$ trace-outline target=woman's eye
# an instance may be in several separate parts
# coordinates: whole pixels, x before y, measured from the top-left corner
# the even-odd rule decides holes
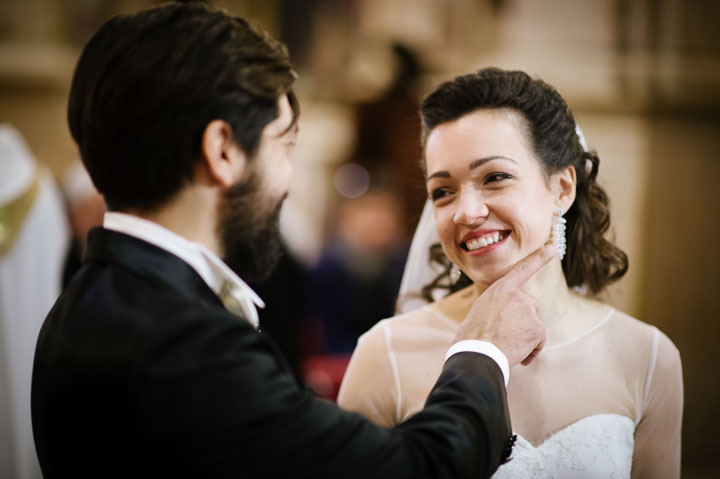
[[[486,184],[489,183],[494,183],[499,182],[503,180],[510,179],[512,178],[512,175],[505,173],[490,173],[486,178]]]
[[[447,190],[440,188],[433,190],[430,195],[432,201],[435,201],[440,199],[444,197],[448,194]]]

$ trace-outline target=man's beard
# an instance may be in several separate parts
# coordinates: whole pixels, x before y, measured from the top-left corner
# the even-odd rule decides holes
[[[249,283],[258,283],[267,278],[273,271],[281,255],[281,246],[282,242],[279,227],[279,218],[283,202],[287,196],[287,193],[272,205],[270,198],[262,194],[260,176],[253,172],[247,180],[241,183],[237,183],[228,188],[223,197],[219,209],[218,230],[222,249],[223,261],[245,281]]]

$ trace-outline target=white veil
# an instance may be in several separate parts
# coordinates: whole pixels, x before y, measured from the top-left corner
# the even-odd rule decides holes
[[[408,312],[427,304],[426,300],[422,298],[421,292],[423,287],[429,283],[443,271],[442,267],[435,263],[431,264],[429,251],[432,244],[439,242],[436,227],[432,203],[428,200],[425,204],[411,244],[401,283],[396,309],[396,314]]]

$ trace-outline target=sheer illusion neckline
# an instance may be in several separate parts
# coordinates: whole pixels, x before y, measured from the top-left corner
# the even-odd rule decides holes
[[[578,341],[591,334],[604,325],[612,316],[616,312],[615,308],[611,307],[605,316],[588,329],[571,338],[554,345],[544,347],[542,351],[550,351],[564,347]],[[457,328],[459,324],[446,314],[430,305],[424,306],[437,318],[441,320],[449,326]]]
[[[556,350],[578,341],[591,334],[601,327],[608,321],[615,311],[615,308],[611,307],[607,314],[601,319],[588,329],[577,335],[571,338],[554,345],[544,347],[542,351],[549,351]]]

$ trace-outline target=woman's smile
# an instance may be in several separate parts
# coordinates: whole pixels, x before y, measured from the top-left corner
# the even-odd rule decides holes
[[[496,249],[507,240],[510,235],[510,230],[493,230],[484,229],[477,230],[467,234],[460,243],[460,247],[470,256],[476,256],[486,254]]]

